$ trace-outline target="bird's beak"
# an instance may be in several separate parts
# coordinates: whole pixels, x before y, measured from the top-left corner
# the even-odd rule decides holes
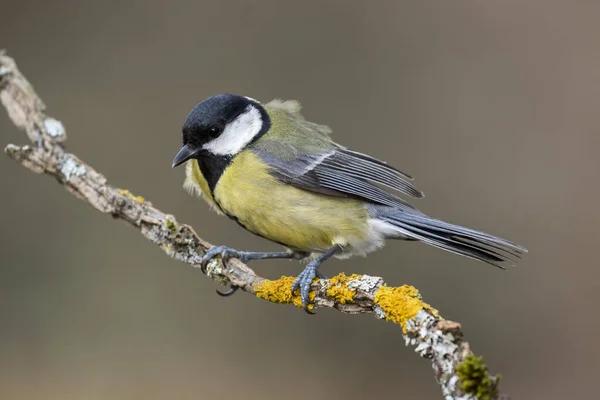
[[[178,166],[185,162],[194,157],[197,153],[198,152],[196,147],[188,144],[185,144],[181,149],[175,157],[172,163],[173,168]]]

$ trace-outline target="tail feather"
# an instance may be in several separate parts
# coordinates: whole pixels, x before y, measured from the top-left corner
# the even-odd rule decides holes
[[[444,250],[482,261],[504,269],[506,265],[513,265],[527,252],[525,248],[506,240],[481,232],[435,219],[419,213],[413,213],[386,207],[378,213],[377,218],[386,222],[400,233]]]

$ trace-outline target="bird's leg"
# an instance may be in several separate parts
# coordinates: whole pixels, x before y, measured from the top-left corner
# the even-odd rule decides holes
[[[206,272],[206,266],[211,260],[220,255],[223,263],[225,267],[229,259],[236,258],[245,263],[249,261],[263,259],[302,259],[308,256],[308,253],[300,252],[250,252],[240,251],[224,246],[213,246],[206,252],[201,261],[201,268],[203,272]],[[228,291],[224,292],[217,290],[218,294],[225,297],[229,296],[235,293],[240,288],[237,286],[232,286]]]
[[[213,246],[206,252],[201,261],[201,266],[204,272],[208,263],[217,256],[220,255],[224,264],[226,264],[229,259],[236,258],[245,263],[249,261],[263,259],[301,259],[307,257],[308,253],[298,252],[251,252],[239,251],[226,246]]]
[[[335,245],[317,258],[309,263],[301,273],[297,277],[292,286],[292,293],[298,288],[300,288],[301,299],[304,310],[311,315],[315,313],[308,308],[310,286],[315,277],[324,278],[324,277],[318,270],[320,264],[334,255],[343,248],[339,245]]]

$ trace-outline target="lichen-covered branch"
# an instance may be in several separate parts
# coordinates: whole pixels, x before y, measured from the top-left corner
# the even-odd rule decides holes
[[[59,121],[44,114],[44,105],[11,58],[0,51],[0,99],[13,123],[27,133],[30,144],[22,146],[9,144],[4,150],[7,155],[32,171],[51,175],[70,192],[101,212],[123,220],[137,228],[148,239],[159,246],[170,256],[198,268],[202,256],[211,245],[199,237],[190,226],[180,223],[171,215],[163,213],[142,197],[134,195],[127,190],[110,186],[104,176],[64,148],[66,137],[65,129]],[[498,399],[498,377],[490,376],[482,359],[473,355],[458,323],[444,320],[435,309],[423,301],[418,291],[413,286],[388,287],[380,277],[341,274],[329,279],[316,280],[312,286],[311,299],[315,307],[333,308],[348,314],[373,313],[376,318],[387,320],[400,325],[405,344],[412,346],[419,355],[431,361],[438,382],[446,399]],[[225,268],[219,259],[211,261],[205,271],[207,276],[221,284],[238,286],[244,291],[271,302],[301,306],[300,295],[290,293],[294,278],[284,276],[277,280],[264,279],[238,260],[232,259]]]

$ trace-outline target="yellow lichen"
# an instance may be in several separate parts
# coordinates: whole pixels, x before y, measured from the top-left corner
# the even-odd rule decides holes
[[[136,196],[132,194],[129,190],[123,189],[119,189],[119,194],[127,197],[137,202],[143,202],[146,200],[141,196]]]
[[[254,289],[256,297],[261,298],[274,303],[283,304],[292,304],[298,307],[302,307],[302,302],[297,289],[293,294],[292,291],[292,285],[296,278],[287,276],[283,276],[277,280],[264,280],[254,286]],[[309,300],[313,301],[316,296],[316,292],[312,291],[309,294]],[[314,305],[310,304],[307,307],[312,310]]]
[[[404,285],[400,287],[393,287],[383,286],[376,292],[374,301],[384,311],[386,319],[402,326],[404,334],[406,331],[406,322],[410,319],[414,319],[418,312],[424,309],[429,311],[436,315],[437,311],[427,304],[422,301],[419,291],[414,286]]]
[[[327,291],[327,296],[333,299],[342,304],[352,303],[354,300],[355,290],[348,287],[347,284],[351,281],[361,277],[361,275],[355,274],[348,276],[343,273],[341,273],[329,279],[330,286]]]

